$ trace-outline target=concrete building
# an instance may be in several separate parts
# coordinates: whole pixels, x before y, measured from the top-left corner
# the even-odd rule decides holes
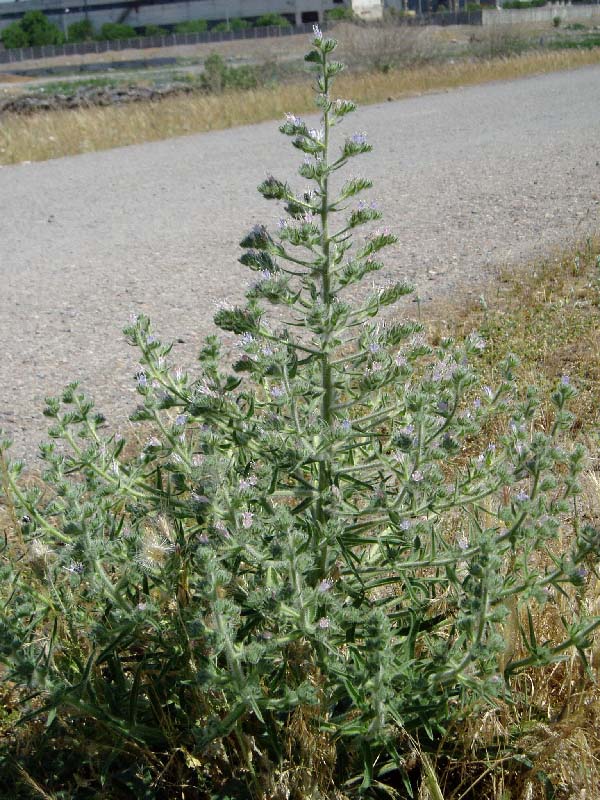
[[[88,18],[97,30],[105,23],[124,23],[140,29],[150,25],[169,27],[185,21],[205,19],[211,24],[236,18],[254,20],[267,13],[274,13],[284,16],[291,22],[296,24],[322,21],[327,10],[345,5],[345,0],[20,0],[0,0],[0,30],[23,16],[26,11],[41,10],[49,19],[64,30],[71,24]],[[380,13],[381,0],[357,0],[369,15]],[[353,0],[346,0],[349,6]]]

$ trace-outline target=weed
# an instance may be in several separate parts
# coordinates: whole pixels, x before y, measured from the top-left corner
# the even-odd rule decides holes
[[[80,799],[101,791],[115,798],[401,797],[421,792],[442,797],[440,761],[456,756],[455,732],[467,729],[488,753],[508,752],[514,774],[552,789],[557,780],[546,765],[548,748],[534,728],[524,756],[502,726],[503,711],[527,695],[527,675],[551,668],[564,687],[583,687],[600,618],[584,597],[595,576],[599,535],[594,525],[582,519],[578,506],[584,451],[570,443],[572,380],[564,374],[555,386],[545,414],[533,387],[519,397],[514,355],[494,362],[495,385],[481,385],[471,364],[481,362],[487,343],[473,330],[460,344],[446,336],[431,345],[414,319],[377,324],[378,312],[412,291],[403,281],[375,287],[354,303],[347,294],[383,268],[379,254],[395,240],[374,203],[357,198],[372,187],[365,177],[340,178],[341,170],[372,148],[365,133],[336,134],[356,105],[332,94],[332,82],[343,66],[330,58],[336,44],[317,29],[307,61],[315,73],[320,125],[314,128],[289,113],[280,129],[304,157],[298,172],[308,187],[296,192],[288,182],[269,175],[258,190],[286,210],[276,233],[258,224],[243,238],[241,262],[257,275],[243,307],[222,306],[214,320],[221,329],[238,335],[240,357],[231,368],[222,361],[218,337],[206,339],[197,376],[171,369],[170,346],[160,341],[143,315],[132,320],[125,334],[141,355],[136,380],[141,403],[132,418],[155,431],[135,458],[125,456],[125,440],[103,434],[104,420],[75,384],[45,403],[52,440],[41,448],[46,470],[38,486],[21,482],[22,465],[1,460],[10,535],[0,564],[4,604],[0,616],[0,654],[6,681],[19,695],[20,721],[39,725],[28,755],[44,755],[44,781],[25,758],[16,774],[11,748],[1,750],[5,794],[12,796],[23,787]]]

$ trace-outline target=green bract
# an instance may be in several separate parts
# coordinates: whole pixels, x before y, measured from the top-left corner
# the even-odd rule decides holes
[[[498,387],[480,387],[470,363],[485,346],[479,335],[430,347],[416,321],[373,321],[378,313],[411,290],[402,282],[373,288],[356,301],[349,289],[384,266],[372,257],[397,239],[388,229],[358,232],[381,216],[374,206],[353,199],[372,186],[365,178],[349,178],[336,192],[331,176],[369,148],[363,133],[337,138],[337,127],[355,106],[331,95],[332,77],[341,67],[328,59],[336,44],[317,30],[308,61],[316,73],[322,119],[316,131],[290,114],[281,129],[306,156],[299,174],[311,184],[296,192],[289,183],[270,176],[259,190],[287,207],[277,232],[258,225],[243,239],[241,262],[257,273],[244,308],[223,308],[216,316],[217,325],[240,336],[234,370],[228,369],[216,336],[206,340],[196,375],[172,369],[169,347],[153,336],[148,318],[138,316],[125,333],[140,353],[139,406],[132,419],[143,421],[145,444],[133,457],[122,439],[107,434],[91,403],[73,386],[47,404],[55,444],[44,445],[44,488],[19,482],[19,465],[6,465],[6,501],[15,521],[10,556],[4,553],[0,651],[6,679],[21,689],[24,718],[45,715],[48,724],[85,727],[110,797],[174,797],[185,783],[195,797],[378,797],[412,787],[406,760],[417,738],[425,748],[478,709],[512,697],[512,677],[522,669],[559,660],[569,648],[585,649],[598,618],[565,617],[563,641],[541,642],[526,621],[535,606],[553,601],[566,584],[580,585],[597,554],[598,534],[588,527],[578,531],[570,552],[553,551],[577,490],[584,452],[562,447],[560,432],[571,424],[566,405],[573,390],[565,379],[554,393],[556,420],[547,432],[535,429],[536,396],[515,400],[513,359],[497,365]],[[496,439],[481,447],[482,433],[495,419]],[[269,316],[270,303],[278,304],[282,319]],[[520,647],[508,641],[516,625]]]

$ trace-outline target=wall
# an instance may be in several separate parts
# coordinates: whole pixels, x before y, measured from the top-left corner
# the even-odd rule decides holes
[[[559,17],[563,22],[600,23],[600,5],[587,5],[579,4],[575,5],[560,3],[553,3],[542,7],[526,9],[505,9],[493,10],[483,9],[483,17],[482,22],[484,26],[491,26],[505,24],[540,23],[546,22],[551,23],[554,17]]]

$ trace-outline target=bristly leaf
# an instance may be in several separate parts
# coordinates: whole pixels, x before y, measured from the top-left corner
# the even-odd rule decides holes
[[[352,178],[343,185],[340,192],[340,200],[346,199],[356,195],[365,190],[372,188],[373,182],[365,178]]]
[[[257,306],[249,306],[245,308],[238,307],[230,309],[226,308],[220,309],[216,314],[214,318],[215,324],[223,330],[230,331],[239,335],[246,333],[257,333],[260,325],[261,313]]]

